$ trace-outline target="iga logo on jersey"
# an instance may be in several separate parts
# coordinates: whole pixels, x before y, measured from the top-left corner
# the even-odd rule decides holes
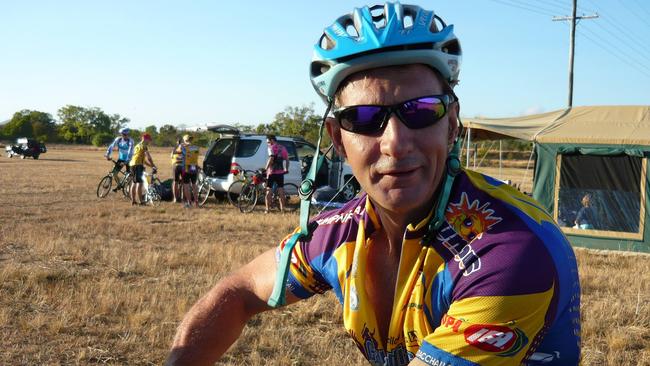
[[[483,324],[476,324],[468,327],[464,332],[464,336],[467,343],[484,351],[497,353],[498,356],[508,357],[518,353],[528,343],[528,339],[520,329],[516,328],[512,329],[506,326],[502,326]]]

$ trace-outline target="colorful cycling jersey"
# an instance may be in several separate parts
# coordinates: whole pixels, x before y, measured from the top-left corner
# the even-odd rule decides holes
[[[145,152],[148,152],[148,147],[141,142],[141,143],[137,144],[134,149],[133,155],[129,163],[130,166],[142,165],[144,164]]]
[[[368,271],[367,256],[375,244],[374,234],[382,227],[372,203],[365,195],[350,202],[340,209],[322,214],[315,218],[319,224],[309,241],[300,242],[294,249],[287,288],[300,299],[332,289],[343,306],[344,327],[372,365],[405,365],[415,357],[429,365],[577,365],[580,353],[580,288],[575,257],[572,248],[552,219],[534,200],[497,180],[474,172],[464,171],[455,179],[445,215],[446,219],[433,242],[425,245],[421,241],[427,227],[428,218],[415,225],[409,225],[403,237],[399,267],[397,271],[391,318],[386,339],[382,339],[373,307],[364,287],[374,275]]]
[[[288,153],[285,147],[278,143],[274,143],[273,145],[269,146],[268,151],[268,155],[273,158],[273,162],[267,171],[268,174],[282,174],[285,172],[284,161],[288,160]]]
[[[174,165],[179,165],[183,164],[183,146],[184,145],[180,144],[176,146],[172,152],[171,157],[171,164]]]
[[[122,161],[129,162],[132,156],[133,152],[134,144],[132,139],[128,138],[124,139],[124,138],[120,136],[114,139],[114,140],[108,147],[105,155],[109,157],[114,147],[117,146],[118,150],[118,160]]]
[[[193,173],[197,171],[198,162],[199,154],[199,147],[194,145],[184,145],[183,148],[183,163],[185,171]]]

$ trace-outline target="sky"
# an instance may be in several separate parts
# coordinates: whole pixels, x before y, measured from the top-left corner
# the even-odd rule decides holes
[[[25,109],[47,112],[57,119],[57,110],[66,105],[97,107],[110,114],[119,114],[130,119],[131,128],[168,124],[184,127],[212,124],[267,124],[288,106],[312,105],[319,115],[326,109],[310,84],[308,70],[313,47],[324,29],[339,16],[367,3],[360,1],[329,0],[325,1],[176,1],[154,0],[72,1],[0,0],[0,122],[10,119],[15,112]],[[552,21],[553,16],[570,16],[571,0],[460,0],[411,2],[435,12],[454,27],[463,49],[460,83],[456,90],[461,102],[461,116],[510,117],[559,109],[567,106],[568,78],[569,24],[565,21]],[[577,26],[574,77],[574,105],[650,105],[650,2],[643,0],[578,0],[578,16],[598,13],[599,19],[582,19]]]

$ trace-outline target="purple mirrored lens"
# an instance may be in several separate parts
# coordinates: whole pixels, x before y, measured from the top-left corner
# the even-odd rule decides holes
[[[415,129],[428,127],[442,118],[446,112],[446,108],[444,103],[439,97],[427,97],[405,102],[399,109],[399,114],[405,124],[410,128]]]
[[[374,131],[379,129],[383,120],[383,108],[379,106],[357,106],[346,109],[339,113],[338,117],[342,127],[346,130],[353,132],[363,132]]]

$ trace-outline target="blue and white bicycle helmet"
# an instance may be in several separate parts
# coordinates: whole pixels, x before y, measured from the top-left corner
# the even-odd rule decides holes
[[[123,128],[119,130],[119,133],[124,135],[128,135],[130,133],[130,129],[128,128]]]
[[[379,67],[420,63],[431,67],[438,71],[452,87],[458,82],[462,54],[460,44],[453,32],[453,25],[448,25],[432,11],[424,10],[418,6],[387,2],[383,5],[376,5],[371,7],[355,8],[352,13],[341,16],[330,26],[325,29],[323,34],[315,46],[310,71],[311,82],[318,94],[328,103],[332,100],[339,86],[344,79],[355,72]]]

